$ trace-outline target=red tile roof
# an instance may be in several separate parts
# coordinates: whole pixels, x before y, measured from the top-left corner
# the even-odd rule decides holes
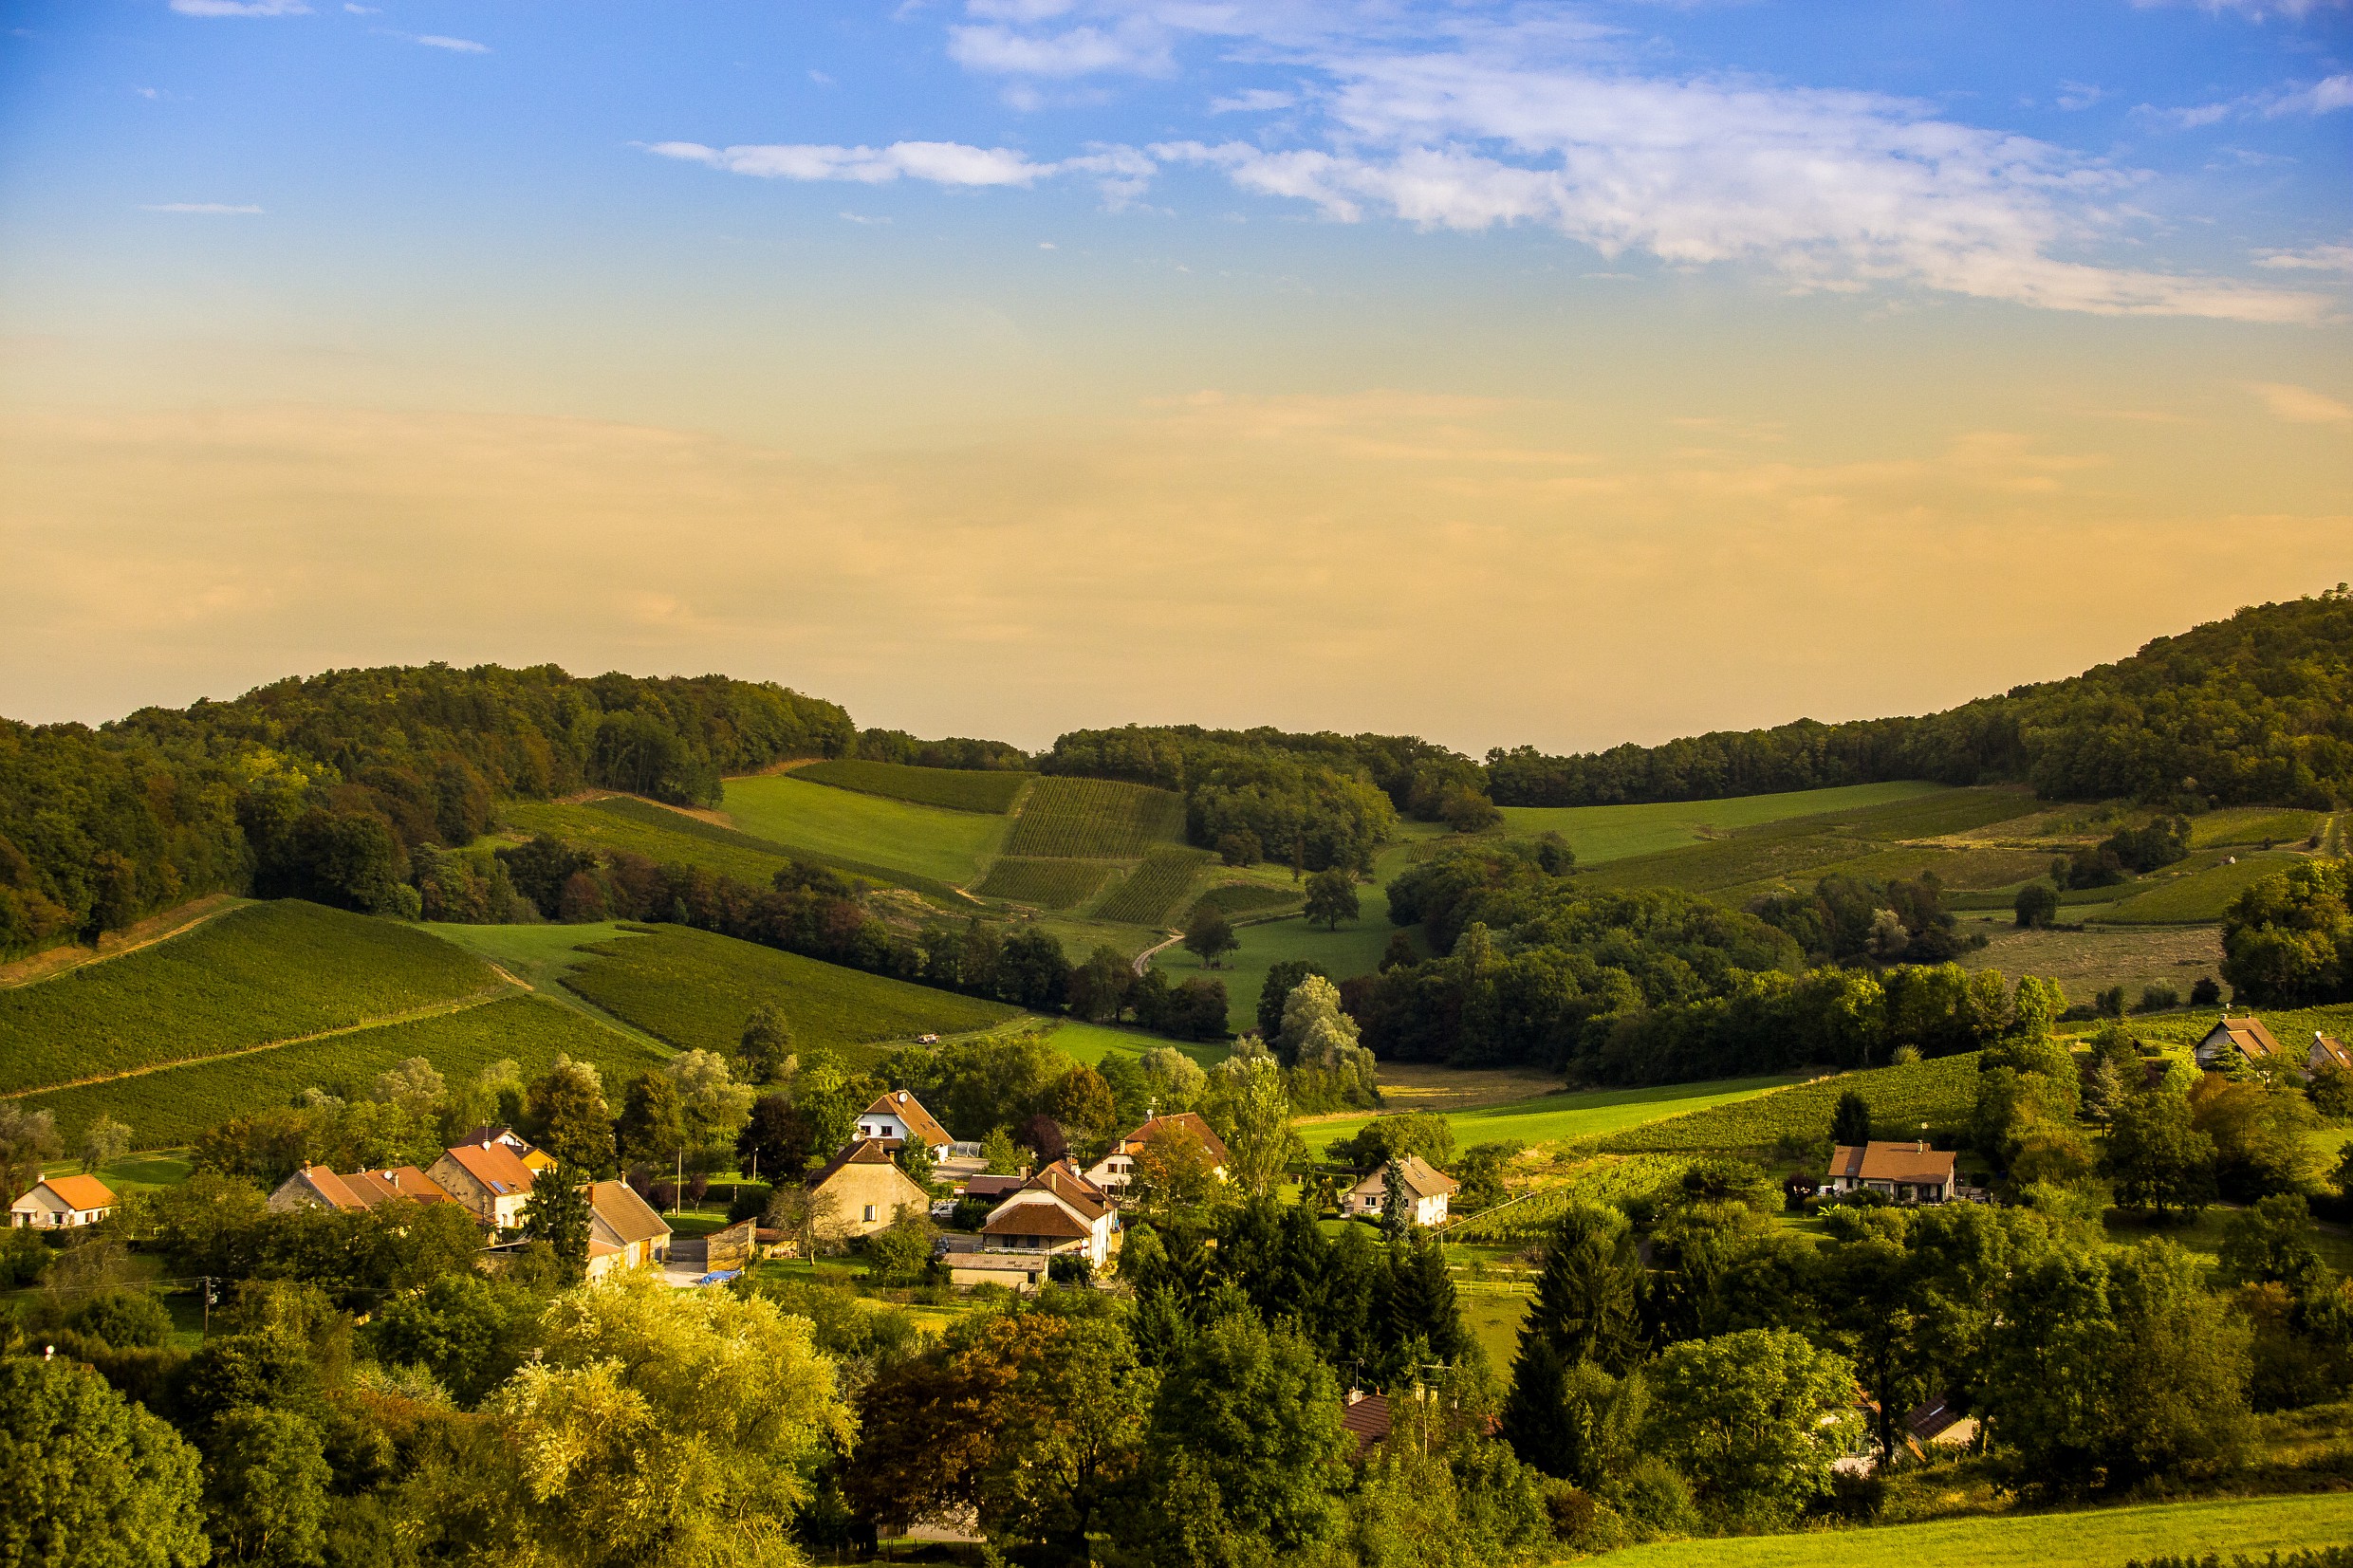
[[[485,1144],[463,1144],[448,1149],[448,1155],[496,1196],[528,1194],[532,1187],[533,1173],[509,1146],[498,1141]]]
[[[1877,1180],[1915,1184],[1954,1183],[1955,1172],[1955,1155],[1950,1151],[1935,1151],[1917,1139],[1898,1142],[1873,1141],[1862,1146],[1836,1146],[1827,1174],[1866,1181]]]
[[[992,1235],[1028,1235],[1084,1240],[1092,1237],[1091,1227],[1056,1204],[1033,1201],[1015,1204],[1002,1209],[983,1226],[983,1233]]]
[[[1369,1449],[1389,1435],[1392,1425],[1392,1415],[1387,1395],[1380,1393],[1363,1393],[1351,1390],[1343,1402],[1343,1428],[1357,1438],[1360,1455]]]
[[[1121,1140],[1118,1153],[1132,1156],[1156,1135],[1189,1135],[1200,1142],[1218,1167],[1230,1164],[1231,1157],[1228,1149],[1203,1117],[1192,1111],[1153,1116]]]
[[[2222,1017],[2200,1043],[2212,1042],[2216,1032],[2224,1035],[2229,1042],[2251,1061],[2282,1054],[2280,1044],[2256,1016],[2250,1014],[2237,1017]]]
[[[864,1116],[889,1115],[897,1117],[913,1134],[923,1138],[927,1145],[935,1151],[954,1141],[953,1136],[909,1091],[896,1090],[883,1095],[865,1109]]]

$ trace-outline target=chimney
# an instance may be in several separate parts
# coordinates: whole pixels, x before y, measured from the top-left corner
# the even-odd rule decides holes
[[[1352,1387],[1347,1391],[1346,1399],[1347,1406],[1352,1407],[1362,1399],[1363,1395],[1361,1390]]]

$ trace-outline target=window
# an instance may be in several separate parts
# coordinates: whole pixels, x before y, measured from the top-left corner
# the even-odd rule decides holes
[[[865,1205],[862,1210],[862,1222],[871,1223],[876,1221],[878,1212],[876,1205]]]

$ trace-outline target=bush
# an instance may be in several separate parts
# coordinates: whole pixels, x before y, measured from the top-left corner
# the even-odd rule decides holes
[[[2181,1005],[2178,990],[2171,985],[2160,984],[2144,987],[2136,1011],[2146,1013],[2172,1009]]]
[[[2199,978],[2193,986],[2190,996],[2191,1005],[2196,1006],[2209,1006],[2217,1005],[2221,998],[2219,982],[2212,976]]]
[[[2037,881],[2028,885],[2018,893],[2013,904],[2015,923],[2020,928],[2045,928],[2051,924],[2061,907],[2057,890],[2048,882]]]

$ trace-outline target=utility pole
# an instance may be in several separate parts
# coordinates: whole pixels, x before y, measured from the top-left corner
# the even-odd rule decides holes
[[[209,1312],[213,1301],[213,1278],[209,1275],[203,1278],[203,1326],[200,1338],[209,1338]]]

